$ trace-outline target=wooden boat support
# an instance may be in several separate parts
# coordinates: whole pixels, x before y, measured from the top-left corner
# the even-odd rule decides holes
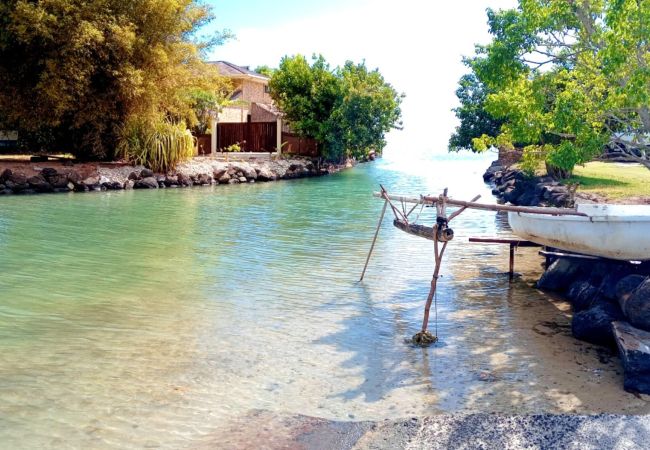
[[[373,196],[384,199],[384,204],[360,280],[363,279],[388,205],[394,214],[394,225],[404,232],[433,241],[435,264],[429,293],[425,305],[421,331],[415,334],[412,339],[415,344],[425,346],[436,342],[438,337],[428,331],[430,308],[434,306],[436,329],[437,333],[437,305],[436,288],[443,256],[447,245],[453,238],[453,230],[449,227],[449,223],[468,208],[491,211],[501,211],[561,216],[587,216],[575,209],[563,208],[552,208],[526,207],[476,203],[480,196],[476,196],[470,201],[455,200],[447,196],[447,189],[438,197],[429,196],[411,197],[389,194],[384,187],[380,186],[382,192],[376,192]],[[510,280],[514,275],[514,256],[516,247],[540,246],[525,240],[472,238],[469,242],[484,242],[510,245]],[[436,218],[433,226],[427,226],[415,223],[420,216],[418,212],[415,219],[408,219],[416,209],[418,205],[427,206],[432,206],[436,208]],[[447,207],[457,207],[451,214],[447,214]],[[407,208],[406,204],[415,205]]]
[[[485,238],[470,237],[468,242],[477,243],[500,244],[508,244],[510,248],[509,259],[509,279],[511,282],[514,278],[514,271],[515,249],[518,247],[542,247],[541,245],[527,240],[507,239]]]

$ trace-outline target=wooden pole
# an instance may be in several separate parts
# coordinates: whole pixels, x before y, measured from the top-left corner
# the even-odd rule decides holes
[[[514,277],[514,266],[515,250],[516,244],[512,243],[510,243],[509,248],[510,246],[509,265],[509,281],[512,282]]]
[[[382,224],[383,220],[388,204],[388,199],[386,199],[382,209],[377,227],[372,242],[361,276],[359,281],[363,281],[368,264],[375,245],[378,234]]]
[[[570,208],[538,207],[527,207],[507,205],[502,205],[486,204],[456,200],[448,198],[445,201],[447,205],[458,206],[468,208],[493,211],[500,211],[517,212],[550,215],[567,215],[587,217],[589,215]],[[390,200],[401,201],[408,203],[413,203],[433,205],[437,204],[440,198],[436,197],[424,196],[420,198],[401,196],[375,192],[373,195],[380,198],[385,198],[386,195]]]
[[[443,255],[447,244],[447,242],[443,242],[442,248],[438,254],[438,240],[434,240],[436,257],[435,258],[435,267],[433,275],[431,282],[431,287],[426,301],[424,314],[422,326],[422,332],[427,332],[430,310],[437,287],[437,281],[439,277],[439,273],[441,265]]]

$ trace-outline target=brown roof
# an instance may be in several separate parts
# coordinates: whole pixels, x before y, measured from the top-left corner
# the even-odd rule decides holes
[[[208,63],[215,65],[218,69],[221,75],[237,78],[247,77],[260,79],[261,81],[265,80],[269,80],[269,77],[259,73],[250,70],[248,66],[240,66],[224,61],[212,61]]]

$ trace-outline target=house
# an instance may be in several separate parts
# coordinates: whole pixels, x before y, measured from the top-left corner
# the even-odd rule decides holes
[[[223,108],[218,117],[219,123],[266,122],[274,122],[281,116],[279,110],[274,106],[269,89],[269,77],[253,71],[247,66],[240,66],[224,61],[216,61],[210,63],[216,66],[221,75],[229,78],[234,87],[230,99],[231,104]]]

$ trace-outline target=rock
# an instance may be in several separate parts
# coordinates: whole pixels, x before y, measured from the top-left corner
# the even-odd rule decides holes
[[[99,180],[99,184],[102,185],[106,184],[112,181],[105,176],[101,175],[100,174]]]
[[[228,184],[237,184],[239,183],[239,179],[237,178],[232,178],[227,181]]]
[[[40,175],[35,176],[31,177],[26,181],[30,184],[29,185],[34,191],[42,193],[45,192],[53,192],[53,187]]]
[[[277,178],[277,176],[270,168],[266,167],[261,167],[256,170],[257,174],[257,179],[260,181],[275,181]]]
[[[70,182],[68,182],[68,184],[66,186],[69,191],[73,191],[75,187],[74,183]]]
[[[178,181],[179,185],[184,186],[191,186],[194,184],[193,183],[190,178],[186,175],[182,173],[179,173],[177,176]]]
[[[247,178],[244,176],[240,176],[238,179],[240,183],[245,183],[247,182]]]
[[[140,179],[140,177],[138,173],[134,171],[128,175],[128,179],[131,180],[136,181]]]
[[[203,173],[198,175],[197,179],[197,183],[201,185],[211,185],[212,183],[212,177],[207,174]]]
[[[620,354],[624,370],[624,389],[630,392],[650,394],[650,333],[646,331],[638,329],[623,321],[615,321],[612,326],[616,341]]]
[[[21,184],[27,184],[27,178],[24,174],[20,173],[12,173],[8,179],[7,181],[11,181],[13,183],[18,185]]]
[[[156,179],[159,188],[165,188],[166,186],[165,182],[166,180],[166,176],[164,175],[156,175],[154,178]]]
[[[51,182],[50,178],[56,176],[58,173],[56,169],[52,168],[43,168],[40,173],[47,181]]]
[[[617,300],[616,291],[616,287],[620,281],[628,272],[621,265],[617,265],[609,269],[611,270],[604,276],[602,281],[600,285],[600,289],[602,296],[610,300]]]
[[[574,314],[572,321],[572,333],[575,338],[598,345],[610,346],[614,346],[614,337],[611,325],[612,321],[622,320],[624,317],[618,305],[607,302],[599,302],[589,309]]]
[[[231,176],[226,172],[224,172],[218,180],[219,183],[229,183],[230,179],[231,181]]]
[[[537,284],[537,288],[554,291],[562,291],[566,289],[575,281],[581,270],[582,266],[578,262],[563,258],[559,258],[555,260],[543,274]]]
[[[598,293],[598,289],[586,281],[575,281],[570,287],[567,292],[566,296],[571,302],[574,312],[579,312],[590,308],[596,301],[596,297]]]
[[[94,187],[99,185],[99,177],[97,176],[92,176],[94,177],[89,177],[83,180],[82,183],[90,188]]]
[[[86,192],[90,190],[89,186],[85,185],[85,184],[81,182],[79,183],[74,185],[74,191],[77,192]]]
[[[213,177],[215,180],[219,180],[226,172],[227,174],[227,169],[225,168],[217,168],[219,169],[215,169],[213,173]]]
[[[154,177],[154,173],[152,170],[145,168],[141,170],[140,174],[140,178],[145,178]]]
[[[178,176],[167,176],[165,179],[164,184],[165,182],[165,186],[169,187],[174,186],[178,186],[179,183]]]
[[[147,177],[142,179],[135,182],[134,187],[136,189],[157,189],[159,186],[157,181],[152,175],[151,177]]]
[[[68,173],[67,176],[68,181],[74,183],[72,184],[76,184],[80,183],[81,179],[81,176],[76,171],[72,171]]]
[[[102,183],[102,187],[106,189],[107,190],[119,190],[123,189],[123,185],[120,182],[116,181],[109,181]]]
[[[646,277],[646,279],[640,284],[629,294],[623,294],[619,299],[619,304],[625,316],[633,327],[639,328],[646,331],[650,331],[650,277]]]
[[[135,184],[134,180],[130,179],[127,179],[124,184],[123,188],[126,190],[133,189]]]
[[[10,169],[6,168],[0,175],[0,182],[4,183],[6,181],[10,179],[11,179],[13,173]]]
[[[256,171],[253,167],[249,166],[245,166],[242,171],[245,178],[250,179],[256,180],[258,176]]]
[[[67,188],[69,183],[68,176],[64,174],[57,174],[50,176],[48,179],[49,183],[54,187],[52,188],[58,189]]]
[[[615,291],[615,296],[620,305],[622,310],[625,311],[625,307],[624,304],[632,293],[634,291],[646,280],[646,277],[642,275],[632,274],[624,277],[616,284]]]

